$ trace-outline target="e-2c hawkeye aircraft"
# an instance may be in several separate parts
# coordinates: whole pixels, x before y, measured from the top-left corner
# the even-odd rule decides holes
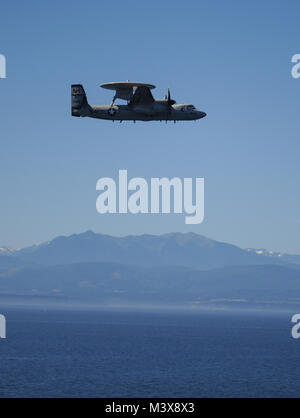
[[[127,81],[125,82],[114,82],[102,84],[101,87],[107,89],[115,91],[115,94],[110,105],[89,105],[83,86],[79,84],[72,85],[72,116],[81,117],[88,117],[122,122],[123,120],[142,121],[175,121],[187,121],[200,119],[205,117],[206,113],[197,109],[191,104],[176,104],[176,101],[171,99],[170,89],[164,99],[154,99],[151,90],[156,87],[151,84],[140,83]],[[127,105],[115,105],[115,99],[127,100]]]

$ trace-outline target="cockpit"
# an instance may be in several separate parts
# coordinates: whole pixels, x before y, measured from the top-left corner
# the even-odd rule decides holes
[[[190,104],[186,105],[182,105],[181,107],[181,111],[186,112],[192,112],[196,110],[195,106]]]

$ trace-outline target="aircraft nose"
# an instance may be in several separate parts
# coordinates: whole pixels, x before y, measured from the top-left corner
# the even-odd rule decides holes
[[[204,112],[203,111],[199,111],[198,114],[199,114],[199,118],[203,118],[207,116],[208,115]]]

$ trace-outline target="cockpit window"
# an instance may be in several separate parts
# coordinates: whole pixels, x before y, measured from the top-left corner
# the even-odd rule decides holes
[[[184,105],[183,107],[182,105],[181,111],[185,112],[183,111],[185,111],[189,112],[194,110],[196,109],[194,105]]]

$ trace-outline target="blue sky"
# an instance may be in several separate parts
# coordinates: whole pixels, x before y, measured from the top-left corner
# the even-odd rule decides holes
[[[48,240],[58,235],[77,233],[90,230],[116,235],[191,231],[244,247],[262,247],[300,254],[299,131],[300,80],[291,78],[291,56],[300,52],[299,20],[300,6],[299,1],[226,1],[125,1],[103,2],[91,0],[86,1],[44,2],[27,0],[1,4],[0,25],[0,53],[7,57],[7,79],[0,79],[0,188],[1,194],[0,217],[0,244],[19,247]],[[101,177],[117,177],[118,169],[127,169],[129,177],[205,177],[205,221],[199,225],[185,225],[183,215],[100,215],[96,212],[96,181]],[[156,84],[155,97],[163,97],[169,87],[177,102],[191,102],[208,114],[207,118],[196,122],[176,124],[142,123],[115,124],[103,121],[70,117],[70,84],[80,82],[85,86],[89,102],[95,104],[110,103],[112,93],[99,88],[100,83],[127,79]]]

